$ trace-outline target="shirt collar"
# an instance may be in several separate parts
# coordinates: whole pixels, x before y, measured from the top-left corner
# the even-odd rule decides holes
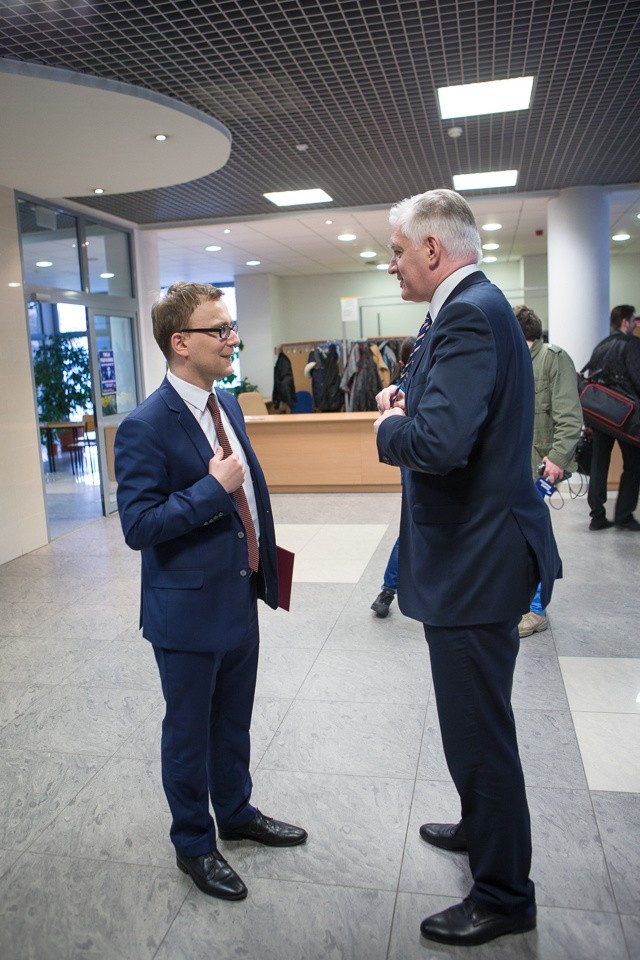
[[[466,277],[475,272],[479,272],[479,268],[477,264],[469,264],[458,269],[444,279],[436,289],[429,306],[429,312],[433,321],[435,321],[437,315],[448,297],[459,283]]]
[[[203,412],[207,407],[207,403],[210,393],[203,389],[180,378],[169,370],[167,373],[167,379],[178,393],[183,400]]]

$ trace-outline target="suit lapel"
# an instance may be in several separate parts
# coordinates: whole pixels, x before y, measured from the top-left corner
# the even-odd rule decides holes
[[[212,455],[212,449],[202,429],[189,409],[172,385],[165,379],[161,385],[159,391],[180,429],[184,430],[207,468]]]
[[[427,349],[434,328],[441,320],[443,312],[447,306],[469,287],[480,282],[489,282],[482,271],[475,271],[465,277],[457,284],[447,298],[438,312],[437,316],[425,337],[415,357],[405,391],[405,396],[408,396],[412,380],[416,373]]]

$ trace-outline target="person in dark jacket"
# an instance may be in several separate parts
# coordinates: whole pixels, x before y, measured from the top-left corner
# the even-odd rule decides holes
[[[588,493],[591,520],[589,530],[598,531],[613,527],[625,531],[640,532],[640,524],[633,515],[638,503],[640,487],[640,445],[617,439],[622,452],[623,466],[615,508],[613,522],[606,517],[607,480],[612,450],[615,438],[592,426],[593,437],[591,471]],[[634,398],[640,398],[640,338],[633,336],[636,320],[635,307],[631,305],[617,305],[611,312],[610,320],[611,334],[596,346],[588,364],[589,375],[604,385]]]
[[[272,395],[274,409],[279,409],[281,401],[291,408],[296,404],[296,393],[293,372],[291,362],[288,356],[281,350],[277,359],[274,370],[274,385]]]

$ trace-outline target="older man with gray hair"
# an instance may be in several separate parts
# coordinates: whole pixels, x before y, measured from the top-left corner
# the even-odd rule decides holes
[[[478,268],[480,241],[474,217],[465,199],[451,190],[434,190],[405,200],[393,207],[390,274],[398,279],[403,300],[429,303],[429,312],[420,330],[401,385],[389,387],[378,395],[377,445],[381,461],[404,468],[399,560],[398,601],[402,613],[424,623],[446,761],[461,800],[461,820],[451,824],[425,823],[419,830],[425,842],[449,851],[467,851],[474,883],[467,899],[422,921],[421,932],[427,939],[470,946],[536,927],[535,887],[529,876],[531,857],[530,821],[510,699],[519,641],[518,622],[540,582],[545,603],[561,568],[548,514],[532,483],[530,461],[533,433],[534,389],[531,358],[510,304]]]

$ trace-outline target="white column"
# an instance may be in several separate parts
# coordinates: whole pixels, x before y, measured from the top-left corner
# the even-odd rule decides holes
[[[270,396],[273,390],[274,346],[280,342],[280,294],[278,278],[268,274],[235,276],[237,315],[239,327],[238,333],[244,343],[244,348],[240,355],[241,374],[256,385],[263,396]]]
[[[155,231],[134,230],[134,234],[139,312],[139,325],[142,366],[143,394],[140,400],[152,393],[161,383],[166,371],[166,361],[153,336],[151,316],[151,307],[160,295],[160,272],[158,246]]]
[[[548,232],[548,244],[549,340],[566,349],[579,369],[587,362],[595,345],[609,333],[609,283],[610,261],[609,238],[609,197],[602,188],[589,186],[565,189],[549,203],[547,220]]]

